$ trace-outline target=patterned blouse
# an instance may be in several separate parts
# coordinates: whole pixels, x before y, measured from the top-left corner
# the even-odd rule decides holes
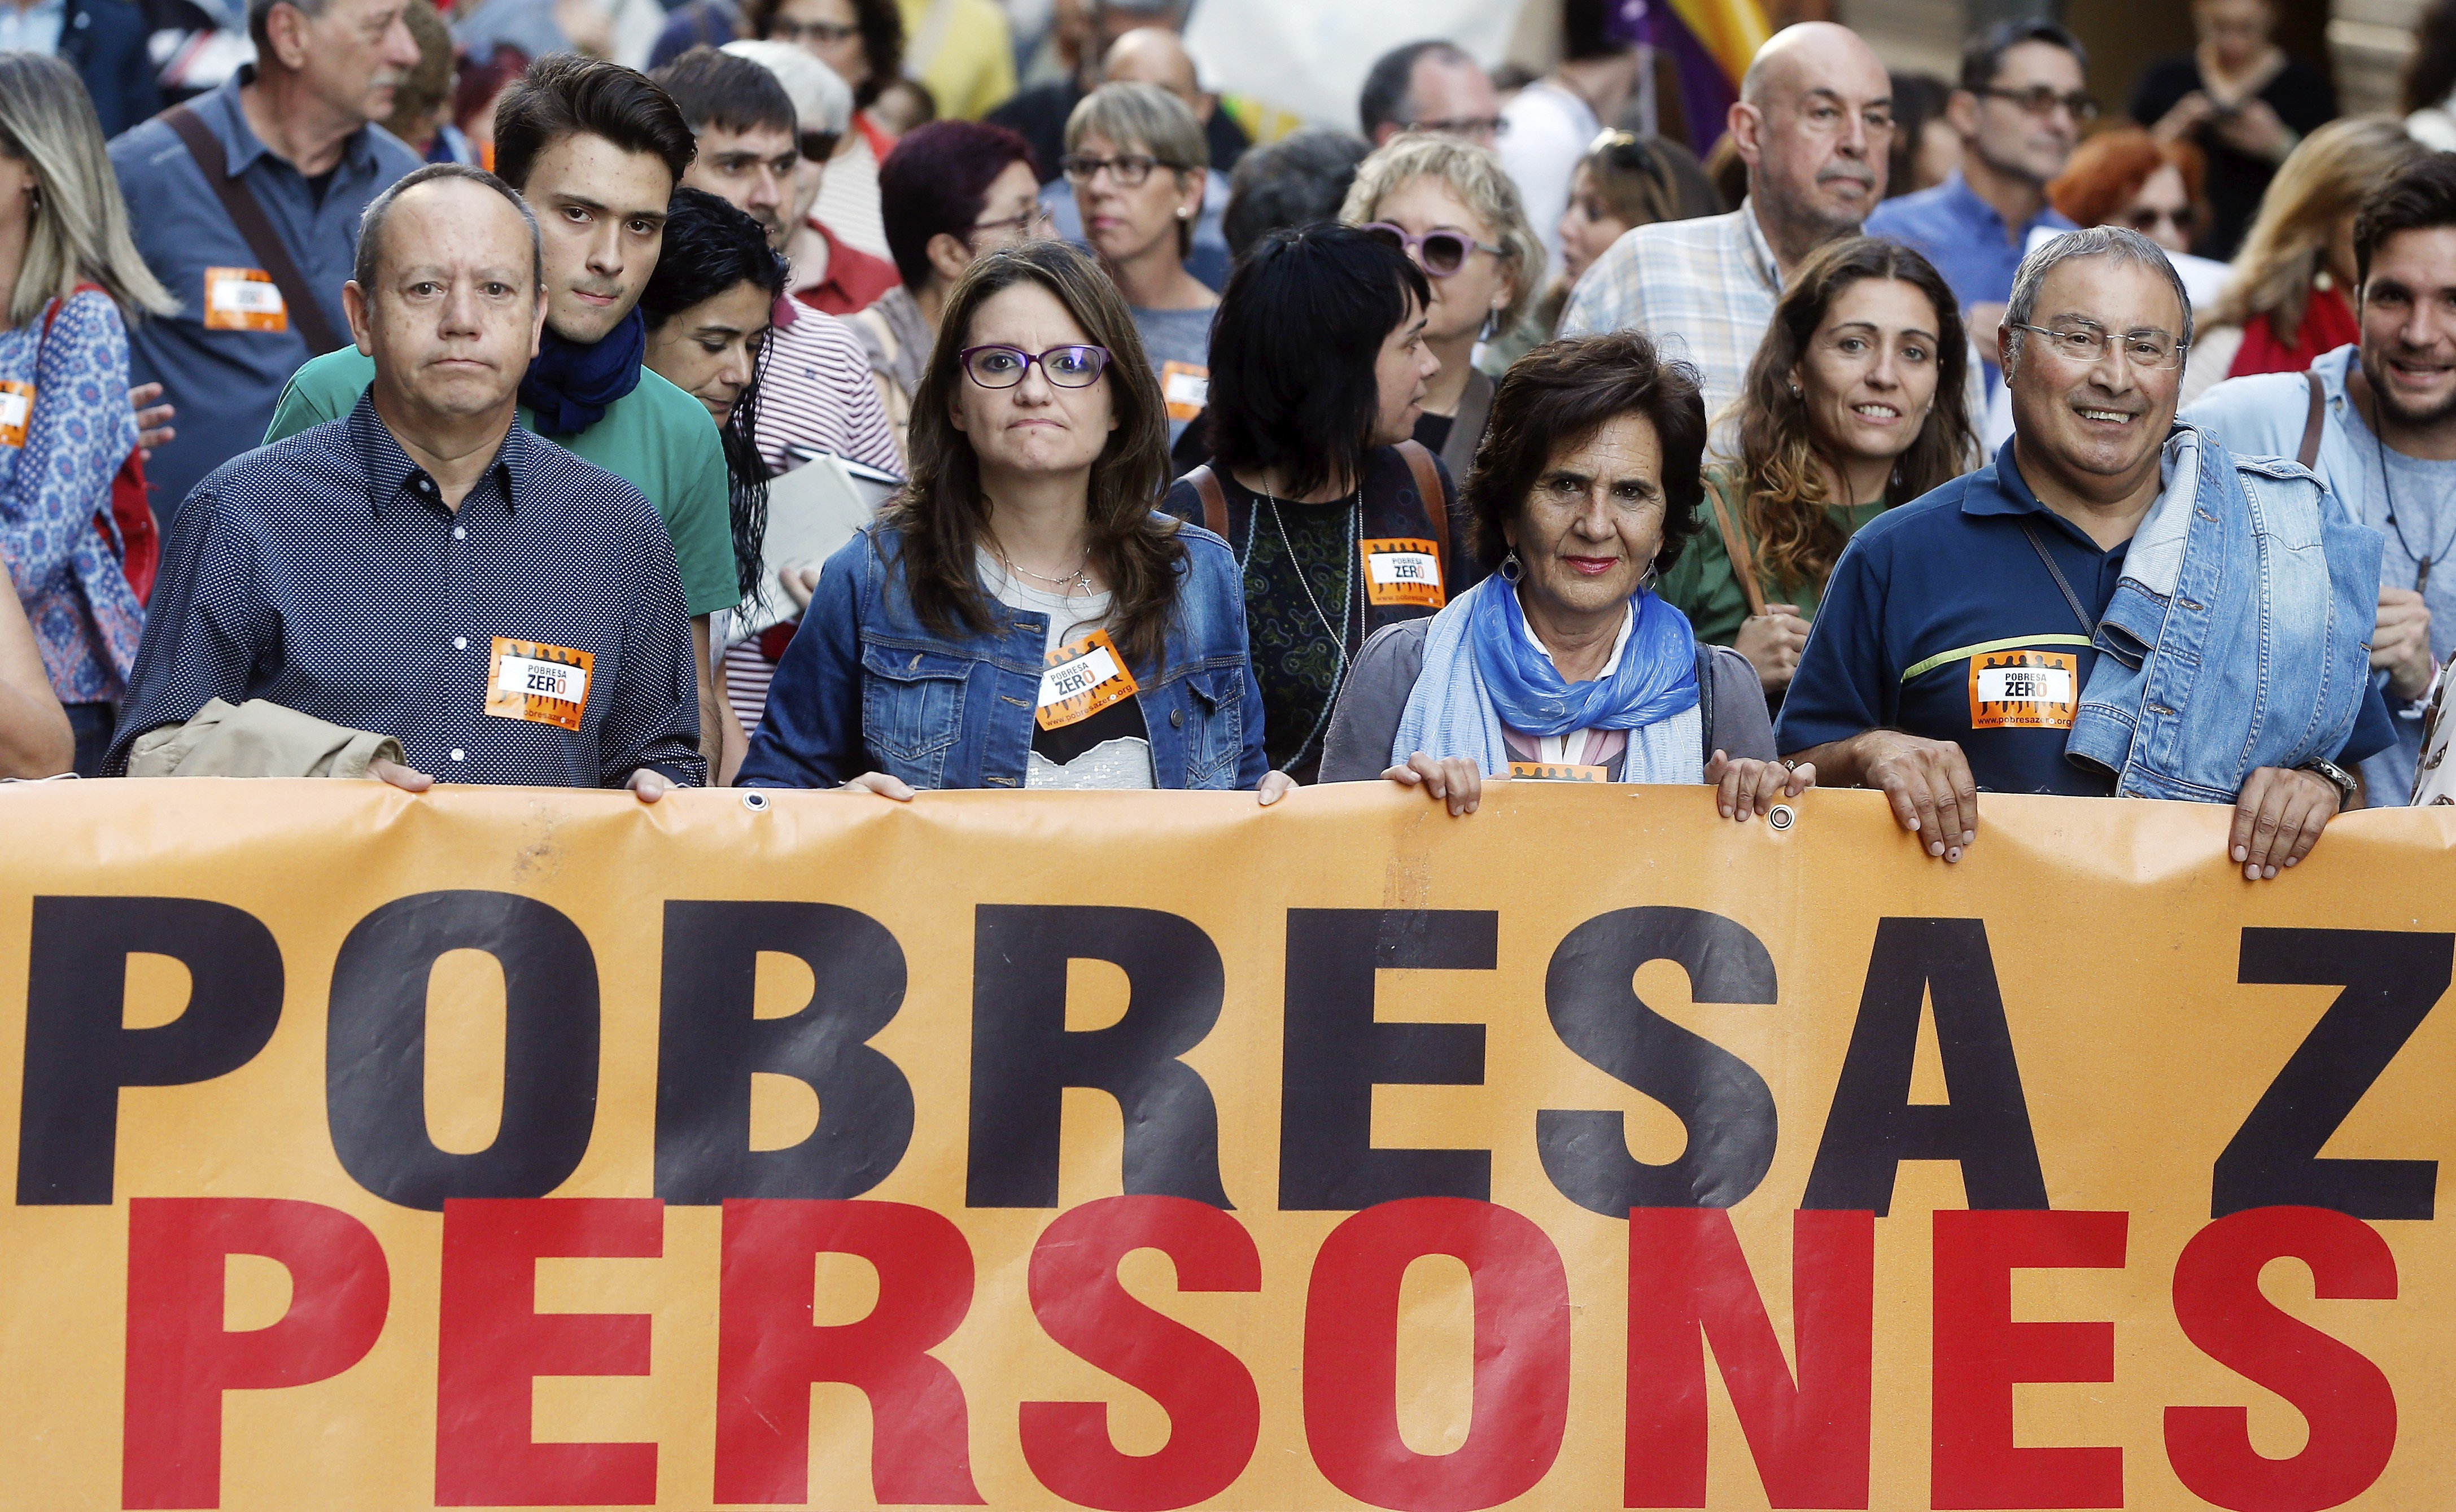
[[[64,703],[113,702],[122,697],[141,635],[145,614],[123,575],[118,540],[109,524],[112,480],[136,443],[136,423],[128,398],[130,354],[126,331],[114,301],[97,290],[75,294],[60,307],[47,336],[40,317],[0,334],[0,394],[33,396],[21,444],[8,444],[15,430],[0,426],[0,553],[31,622],[53,690]]]

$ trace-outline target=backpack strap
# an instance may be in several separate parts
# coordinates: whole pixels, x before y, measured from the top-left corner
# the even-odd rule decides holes
[[[1714,738],[1715,724],[1714,646],[1705,643],[1698,643],[1695,665],[1699,695],[1701,764],[1710,765],[1715,746]]]
[[[2319,375],[2307,371],[2304,375],[2309,392],[2307,419],[2297,457],[2298,463],[2306,469],[2314,469],[2323,437],[2324,418],[2323,387]]]
[[[1449,546],[1448,501],[1433,454],[1420,442],[1410,439],[1398,443],[1397,449],[1409,467],[1415,484],[1435,531],[1436,549],[1446,583],[1449,574],[1447,556]]]
[[[1718,489],[1709,485],[1705,491],[1705,497],[1712,512],[1734,576],[1742,589],[1750,616],[1763,617],[1767,612],[1766,603],[1754,572],[1752,559],[1745,536],[1738,528]]]
[[[1204,526],[1224,541],[1229,540],[1229,513],[1224,490],[1214,471],[1208,464],[1196,466],[1184,479],[1194,486],[1202,505]]]
[[[342,345],[251,188],[231,174],[218,138],[195,112],[184,104],[165,112],[161,118],[183,142],[235,227],[283,298],[291,329],[303,338],[313,357],[321,357]]]

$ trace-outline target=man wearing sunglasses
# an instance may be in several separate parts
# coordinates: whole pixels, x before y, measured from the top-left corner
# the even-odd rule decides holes
[[[1947,103],[1946,118],[1963,143],[1962,166],[1936,187],[1887,201],[1867,218],[1866,234],[1905,242],[1925,255],[1955,291],[1991,379],[1995,377],[1996,329],[2035,228],[2070,231],[2075,225],[2049,204],[2046,185],[2064,171],[2083,128],[2096,118],[2098,106],[2084,92],[2085,53],[2071,32],[2048,21],[2007,22],[1975,38],[1963,54],[1959,85]]]
[[[698,138],[699,152],[683,182],[726,199],[762,224],[771,247],[784,252],[815,197],[819,172],[833,144],[826,97],[829,84],[849,114],[850,92],[822,64],[792,44],[771,41],[732,42],[722,51],[688,52],[653,75],[669,92]],[[795,453],[833,453],[892,472],[903,471],[894,439],[857,337],[841,320],[788,296],[778,300],[767,340],[755,428],[764,459],[780,472],[798,464]]]
[[[2016,428],[1991,464],[1882,515],[1854,535],[1835,569],[1776,725],[1777,748],[1829,783],[1880,789],[1927,855],[1955,863],[1977,837],[1978,791],[2147,797],[2234,806],[2226,861],[2247,880],[2272,879],[2298,864],[2337,811],[2361,805],[2362,784],[2346,769],[2396,742],[2386,708],[2366,675],[2382,540],[2295,462],[2233,455],[2210,433],[2174,419],[2193,322],[2183,287],[2159,248],[2128,228],[2096,228],[2061,235],[2022,264],[1998,340]]]

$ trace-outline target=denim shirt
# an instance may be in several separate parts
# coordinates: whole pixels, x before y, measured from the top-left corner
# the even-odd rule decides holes
[[[923,622],[913,605],[900,566],[900,536],[887,525],[873,522],[828,561],[806,616],[778,667],[738,780],[742,787],[831,787],[872,769],[895,776],[917,789],[1024,787],[1044,660],[1047,617],[989,603],[999,627],[987,634],[941,634]],[[1228,544],[1204,529],[1179,524],[1186,552],[1159,666],[1132,666],[1159,788],[1252,789],[1265,775],[1260,695],[1248,658],[1241,581]]]
[[[2382,536],[2357,521],[2313,475],[2290,460],[2233,456],[2207,432],[2180,422],[2167,443],[2170,477],[2135,538],[2124,575],[2093,637],[2100,652],[2077,712],[2066,752],[2118,772],[2118,795],[2231,804],[2253,770],[2335,757],[2345,747],[2369,689],[2368,660],[2377,602]]]

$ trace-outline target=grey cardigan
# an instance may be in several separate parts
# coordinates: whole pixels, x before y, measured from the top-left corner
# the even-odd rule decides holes
[[[1387,767],[1404,706],[1422,672],[1430,616],[1389,624],[1373,635],[1361,648],[1339,696],[1325,742],[1319,780],[1324,782],[1377,780]],[[1699,644],[1698,667],[1707,759],[1718,748],[1733,759],[1775,760],[1777,753],[1763,686],[1751,664],[1731,648]]]

